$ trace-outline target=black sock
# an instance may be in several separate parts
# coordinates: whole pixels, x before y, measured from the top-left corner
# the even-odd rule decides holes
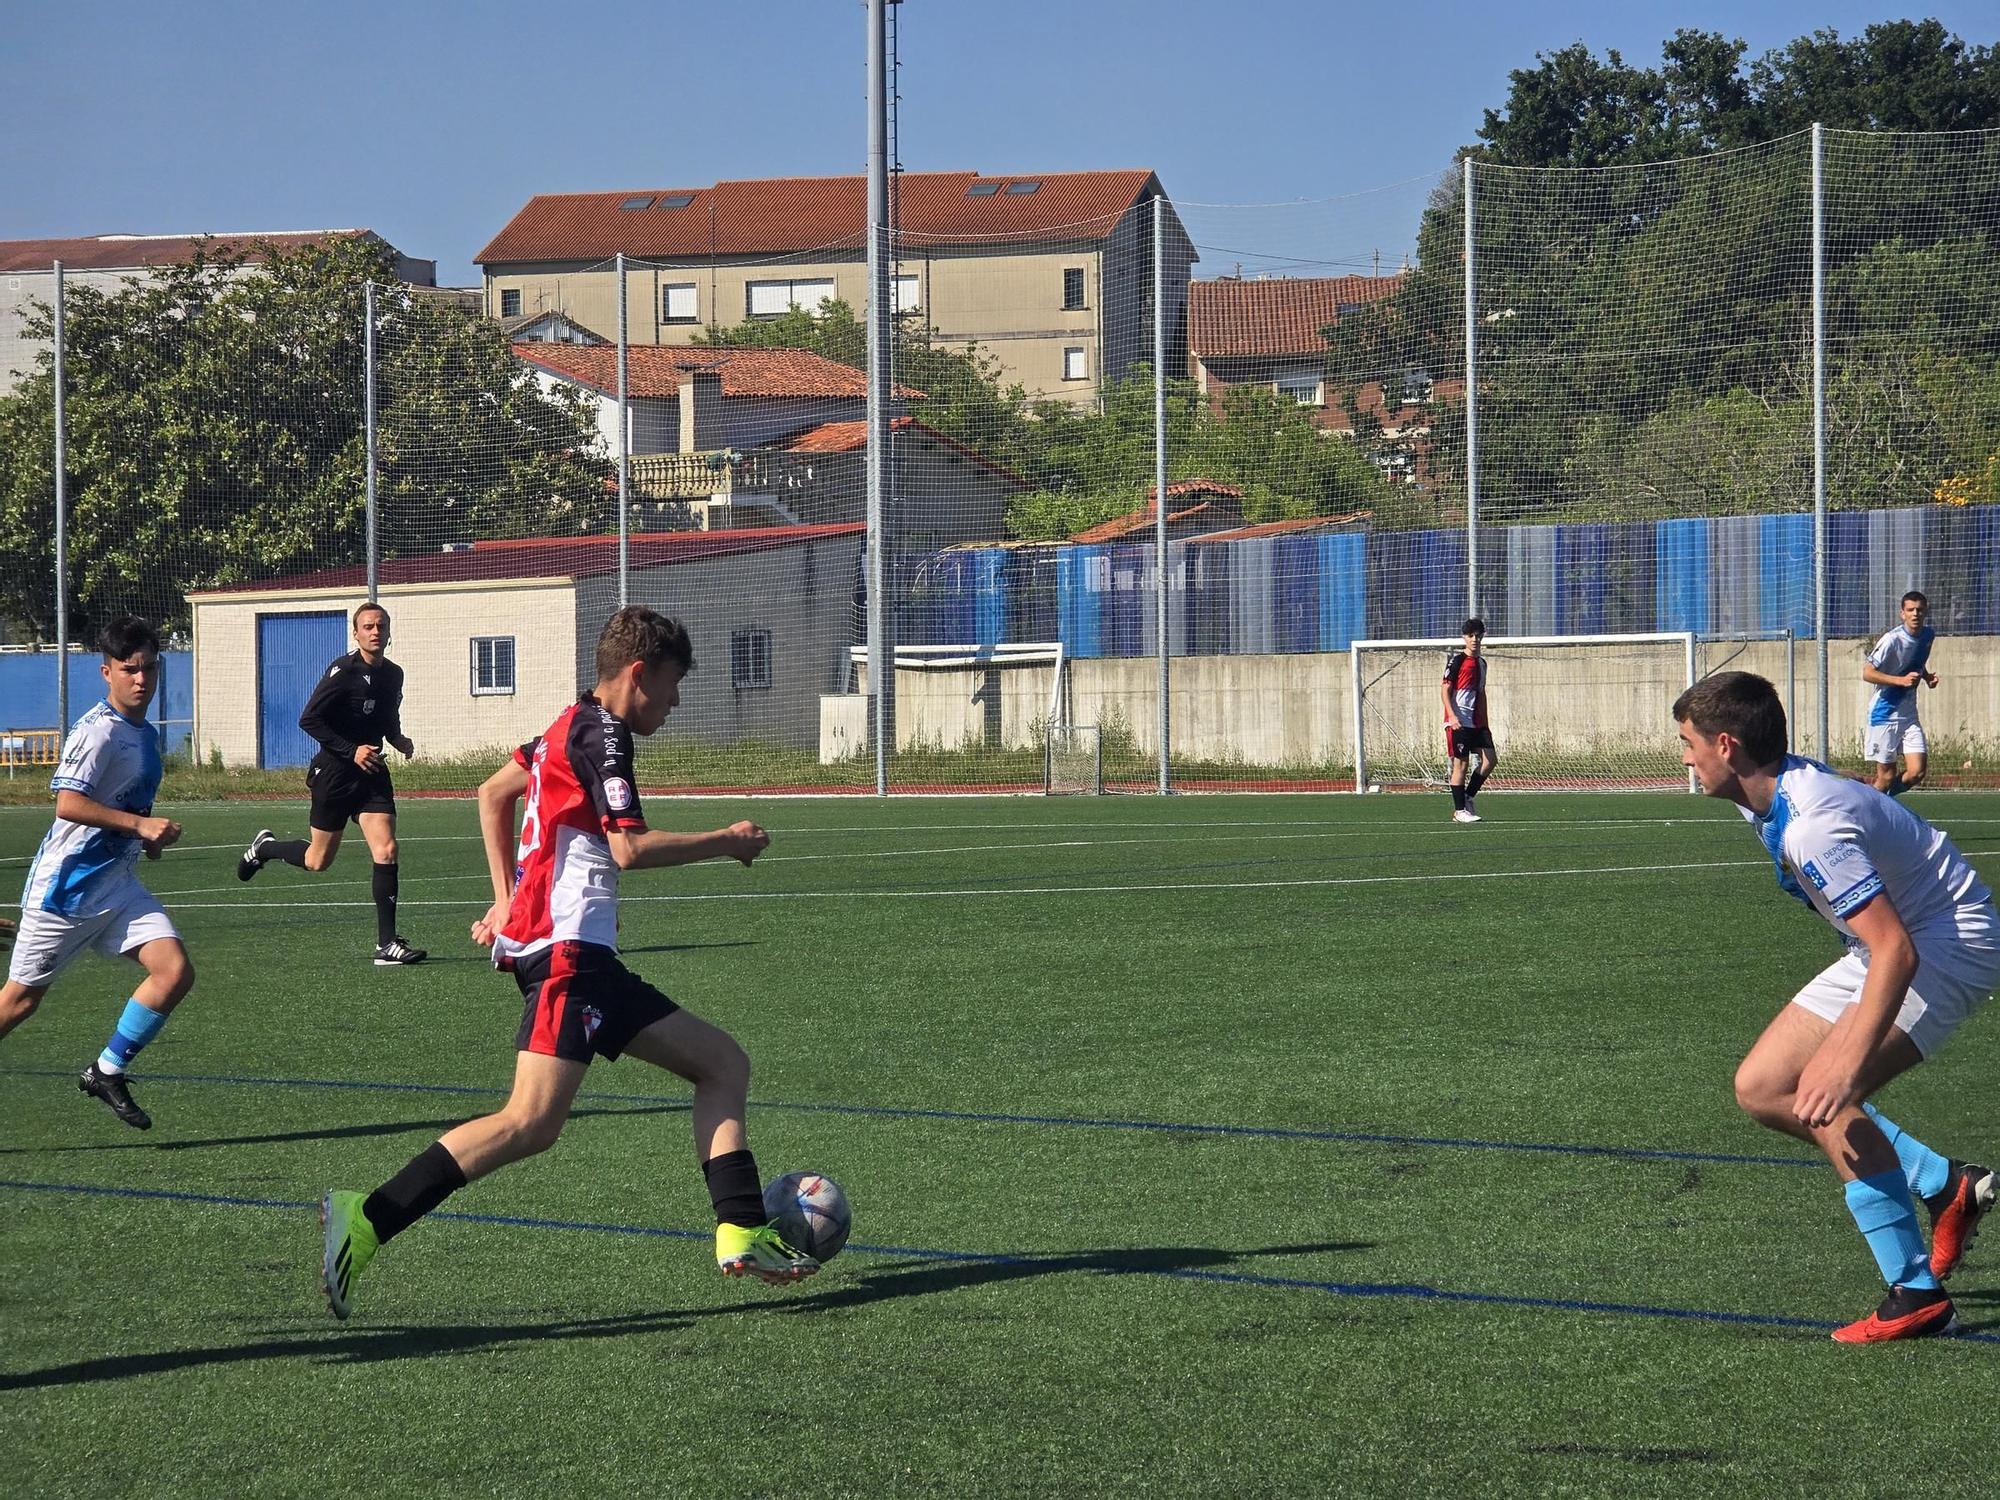
[[[745,1149],[714,1156],[701,1164],[718,1223],[727,1223],[745,1227],[759,1227],[768,1221],[763,1206],[760,1180],[752,1152]]]
[[[435,1142],[364,1200],[363,1212],[375,1230],[379,1242],[385,1243],[443,1202],[453,1192],[466,1184],[466,1177],[442,1142]]]
[[[1464,810],[1467,793],[1466,788],[1461,785],[1455,784],[1450,787],[1450,791],[1455,810]]]
[[[1486,781],[1488,773],[1485,769],[1477,769],[1471,775],[1466,783],[1465,794],[1468,798],[1474,797]]]
[[[274,858],[303,869],[309,844],[307,840],[274,840],[267,859]]]
[[[396,936],[396,910],[398,897],[399,865],[377,863],[372,866],[372,891],[377,913],[378,931],[378,944],[388,944]]]

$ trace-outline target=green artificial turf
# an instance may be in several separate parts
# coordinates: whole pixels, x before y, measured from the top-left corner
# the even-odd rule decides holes
[[[498,1106],[510,1075],[519,995],[464,935],[487,894],[471,804],[408,800],[401,817],[405,933],[434,956],[412,971],[374,968],[365,851],[356,837],[324,877],[278,866],[239,886],[234,858],[259,825],[303,830],[297,803],[183,804],[184,844],[142,872],[177,916],[199,974],[196,989],[133,1074],[156,1129],[131,1133],[72,1083],[112,1025],[130,979],[103,959],[80,961],[0,1052],[0,1493],[61,1494],[917,1496],[1990,1494],[1983,1461],[2000,1356],[2000,1243],[1980,1245],[1953,1285],[1970,1338],[1856,1351],[1825,1337],[1881,1290],[1830,1171],[1735,1111],[1729,1078],[1762,1023],[1838,948],[1824,925],[1778,893],[1762,851],[1730,807],[1691,798],[1510,795],[1495,787],[1477,828],[1450,825],[1443,796],[652,801],[656,825],[697,829],[752,815],[774,833],[765,859],[627,876],[622,931],[629,964],[742,1041],[754,1060],[751,1138],[766,1176],[808,1166],[842,1181],[855,1207],[854,1244],[804,1288],[779,1292],[718,1277],[678,1080],[631,1061],[597,1066],[558,1146],[466,1189],[375,1260],[347,1325],[329,1319],[317,1291],[317,1196],[328,1185],[370,1189],[456,1120]],[[1887,1113],[1954,1156],[2000,1153],[2000,1018],[1986,1016],[1881,1100]],[[1989,875],[2000,874],[2000,795],[1915,797]],[[47,823],[47,808],[0,808],[0,882],[14,886]]]

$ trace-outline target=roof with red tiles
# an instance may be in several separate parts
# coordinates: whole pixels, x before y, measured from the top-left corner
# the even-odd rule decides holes
[[[1070,541],[1087,544],[1113,541],[1156,524],[1155,488],[1149,487],[1145,504],[1138,509],[1092,526],[1073,535]],[[1168,500],[1201,496],[1208,496],[1240,503],[1244,493],[1238,487],[1202,478],[1169,481],[1167,488]],[[1202,500],[1181,510],[1168,509],[1167,521],[1169,525],[1201,514],[1210,509],[1210,501]]]
[[[377,574],[381,585],[456,583],[532,578],[579,579],[617,573],[618,540],[617,536],[577,538],[532,538],[478,543],[468,549],[381,561]],[[864,522],[806,526],[635,534],[629,538],[629,566],[634,569],[668,566],[819,541],[862,537]],[[367,587],[366,568],[353,566],[269,580],[248,581],[190,593],[191,599],[251,592]]]
[[[721,375],[722,395],[733,398],[866,398],[866,372],[804,350],[640,345],[627,348],[627,395],[643,398],[674,398],[684,374],[712,369]],[[617,389],[617,347],[517,341],[511,347],[517,359],[607,394]],[[925,393],[899,384],[895,393],[904,399],[921,399]]]
[[[838,247],[861,248],[866,220],[865,176],[725,180],[708,187],[535,195],[475,258],[477,263],[601,260],[618,254],[658,260],[729,258]],[[1124,211],[1161,190],[1152,171],[1142,169],[986,176],[973,172],[905,173],[898,177],[898,242],[905,247],[991,241],[1097,241],[1109,234]],[[971,193],[974,184],[992,185],[992,192]]]
[[[866,449],[869,427],[865,419],[822,423],[782,437],[769,446],[779,450],[796,453],[847,453]],[[1028,488],[1028,480],[963,443],[910,416],[892,418],[891,425],[895,432],[919,435],[955,452],[1002,478],[1022,488]]]
[[[1342,310],[1390,296],[1400,284],[1399,276],[1347,276],[1328,278],[1291,278],[1250,281],[1228,279],[1191,282],[1188,306],[1189,351],[1197,358],[1308,355],[1323,353],[1326,345],[1320,329],[1339,320]]]
[[[109,235],[79,238],[0,241],[0,272],[48,271],[55,260],[61,260],[66,270],[118,270],[190,263],[198,249],[211,256],[223,252],[240,253],[249,263],[263,263],[271,250],[288,251],[329,240],[362,237],[378,240],[382,237],[367,229],[340,229],[285,233],[176,236]]]
[[[1237,541],[1293,534],[1310,533],[1348,528],[1372,519],[1374,511],[1365,509],[1347,514],[1303,517],[1256,524],[1229,530],[1205,533],[1187,540],[1200,543]]]

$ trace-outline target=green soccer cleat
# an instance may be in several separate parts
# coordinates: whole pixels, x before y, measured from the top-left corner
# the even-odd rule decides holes
[[[723,1223],[716,1228],[716,1258],[722,1273],[729,1276],[754,1275],[771,1285],[794,1285],[820,1270],[818,1260],[788,1245],[772,1225],[749,1227]]]
[[[324,1226],[322,1280],[329,1309],[337,1319],[346,1320],[351,1314],[354,1283],[379,1247],[374,1228],[361,1209],[366,1195],[357,1192],[330,1190],[322,1196],[321,1221]]]

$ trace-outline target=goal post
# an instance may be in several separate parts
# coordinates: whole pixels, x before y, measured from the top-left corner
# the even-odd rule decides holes
[[[1097,725],[1079,726],[1071,724],[1070,657],[1061,641],[897,645],[892,659],[897,673],[913,673],[923,681],[898,684],[900,749],[920,745],[932,751],[965,756],[965,776],[974,783],[995,769],[994,752],[1015,755],[1026,748],[1038,759],[1043,792],[1102,791],[1102,754]],[[998,690],[995,674],[1023,670],[1047,672],[1048,690],[1045,700],[1030,695],[1039,691],[1029,680],[1017,690]],[[866,672],[867,647],[850,646],[847,690],[852,692]],[[932,679],[936,692],[916,692]]]
[[[1795,656],[1791,631],[1712,634],[1681,632],[1486,638],[1489,714],[1499,758],[1495,786],[1520,790],[1694,790],[1692,778],[1680,765],[1666,711],[1679,692],[1724,662],[1706,663],[1712,647],[1727,646],[1726,664],[1760,672],[1785,685],[1795,685]],[[1443,787],[1449,772],[1440,695],[1443,661],[1463,644],[1459,637],[1355,641],[1348,657],[1354,787]]]

